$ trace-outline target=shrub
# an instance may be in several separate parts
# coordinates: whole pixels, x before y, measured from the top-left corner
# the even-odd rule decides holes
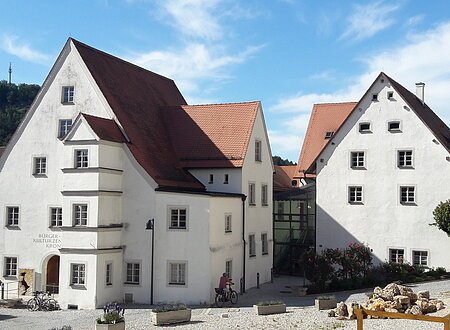
[[[114,324],[122,322],[124,322],[124,315],[125,309],[115,302],[114,303],[110,303],[106,304],[103,308],[103,316],[98,318],[97,321],[98,324]]]
[[[332,274],[334,270],[332,266],[328,260],[321,254],[317,254],[313,251],[309,251],[304,254],[303,258],[303,262],[305,269],[305,275],[308,280],[316,284],[321,288],[325,288],[325,283],[330,279]]]
[[[182,310],[186,310],[187,309],[186,305],[182,304],[161,304],[163,305],[159,305],[152,309],[152,312],[157,313],[165,312]]]
[[[443,267],[437,267],[435,271],[440,275],[445,275],[447,272],[445,268]]]
[[[436,222],[429,225],[432,225],[437,226],[439,229],[444,231],[450,238],[450,199],[444,202],[440,202],[433,212],[433,216],[435,221]]]

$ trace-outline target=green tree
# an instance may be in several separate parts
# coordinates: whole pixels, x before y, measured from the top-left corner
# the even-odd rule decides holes
[[[276,155],[272,157],[274,165],[283,166],[293,165],[297,165],[297,164],[287,159],[283,159],[279,156],[276,156]]]
[[[448,199],[448,200],[444,202],[440,202],[438,206],[434,209],[433,214],[435,222],[436,223],[429,224],[432,225],[437,226],[439,229],[444,231],[450,238],[450,199]]]

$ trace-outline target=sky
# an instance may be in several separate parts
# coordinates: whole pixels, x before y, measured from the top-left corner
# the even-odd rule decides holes
[[[416,82],[425,82],[425,102],[449,125],[450,119],[450,0],[418,1],[413,0],[387,1],[241,0],[80,0],[76,1],[56,0],[35,1],[31,0],[1,0],[0,6],[0,80],[7,80],[9,63],[12,62],[14,83],[33,83],[42,84],[68,37],[73,38],[175,80],[177,85],[189,104],[239,102],[261,100],[273,154],[297,162],[313,103],[358,101],[379,73],[383,71],[414,93]]]

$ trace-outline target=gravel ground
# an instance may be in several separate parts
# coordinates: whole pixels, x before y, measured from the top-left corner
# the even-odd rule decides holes
[[[283,314],[263,316],[257,316],[249,305],[248,298],[244,295],[240,306],[236,308],[201,308],[193,309],[190,323],[165,328],[190,329],[307,329],[315,330],[320,329],[356,329],[356,320],[339,321],[327,316],[327,311],[317,311],[312,305],[315,296],[299,297],[285,297],[284,301],[288,304],[287,313]],[[74,330],[83,329],[94,329],[94,320],[101,314],[101,310],[67,310],[48,312],[29,312],[25,309],[0,309],[0,329],[5,330],[30,329],[45,329],[60,328],[64,325],[70,325]],[[443,329],[443,324],[405,320],[379,320],[369,319],[364,321],[364,329],[403,329],[408,330]],[[150,321],[150,312],[148,308],[132,307],[126,310],[126,329],[148,329],[155,328]],[[413,291],[429,290],[433,298],[439,298],[445,300],[446,304],[450,306],[450,280],[418,284],[413,286]],[[362,291],[336,292],[336,297],[340,300],[361,302],[367,299],[366,295]],[[263,287],[256,295],[251,289],[248,297],[272,299],[272,296],[265,296],[265,292],[271,292]],[[450,313],[450,308],[447,308],[432,315],[442,316]],[[228,314],[228,318],[221,318],[222,313]]]

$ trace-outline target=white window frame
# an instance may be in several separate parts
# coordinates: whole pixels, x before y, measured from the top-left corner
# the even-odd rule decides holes
[[[73,226],[79,227],[87,226],[88,224],[88,220],[89,216],[88,211],[89,213],[89,208],[87,203],[73,203],[72,206],[73,221],[72,222]],[[85,215],[85,220],[83,217],[84,213]],[[79,214],[79,219],[78,217]]]
[[[75,149],[74,154],[74,167],[77,168],[88,168],[89,166],[89,150],[87,149]]]
[[[403,248],[388,248],[388,261],[391,262],[400,263],[404,263],[406,262],[405,257],[405,249]],[[395,257],[393,259],[391,258],[392,254],[393,251],[398,251],[395,253]],[[398,253],[399,251],[403,251],[403,253]],[[400,257],[401,255],[401,259]]]
[[[397,152],[397,167],[401,169],[409,169],[414,168],[414,150],[412,149],[398,149]],[[410,162],[408,165],[407,163],[409,156],[405,153],[410,153]],[[404,155],[401,155],[401,153],[404,153]],[[403,162],[403,164],[400,163]]]
[[[262,162],[262,141],[258,139],[255,139],[255,162]]]
[[[359,133],[363,133],[361,134],[368,133],[372,133],[372,126],[371,122],[370,122],[364,121],[366,122],[360,122],[358,125],[358,129]],[[361,125],[368,125],[370,126],[366,129],[362,129]]]
[[[18,257],[14,256],[4,256],[3,263],[4,261],[4,269],[3,274],[5,278],[17,277],[18,271]]]
[[[80,262],[71,262],[70,265],[70,285],[74,287],[85,287],[86,285],[87,272],[86,269],[86,263]]]
[[[136,285],[140,285],[141,283],[142,268],[141,261],[133,260],[126,260],[125,263],[124,271],[125,271],[124,277],[125,281],[124,284]],[[131,266],[130,270],[131,272],[129,274],[128,270],[130,264]],[[137,277],[137,282],[136,279],[136,275]]]
[[[362,169],[366,169],[366,151],[364,150],[352,150],[354,151],[350,151],[350,168],[354,170]],[[355,165],[354,163],[355,160]]]
[[[167,286],[174,287],[187,287],[188,281],[188,262],[184,260],[180,261],[181,260],[171,260],[167,262]],[[174,270],[175,274],[171,271]],[[174,277],[171,275],[175,275]]]
[[[7,205],[5,209],[6,214],[5,216],[6,222],[5,226],[8,227],[19,227],[20,223],[20,206],[16,205]],[[10,209],[12,210],[11,214],[12,216],[10,219]]]
[[[248,193],[249,197],[249,205],[251,206],[255,206],[256,204],[256,184],[253,182],[249,182],[248,190],[249,189]]]
[[[413,265],[428,267],[429,265],[429,256],[430,254],[428,250],[414,249],[412,249],[411,254],[411,260]],[[416,258],[415,253],[419,253],[420,255],[418,256],[419,260],[418,264],[417,262],[416,264]],[[421,254],[424,253],[426,254],[425,259],[425,263],[423,263],[423,258],[425,257]]]
[[[72,85],[65,85],[67,86],[62,86],[62,96],[61,100],[62,104],[73,104],[74,102],[74,86]]]
[[[233,277],[232,270],[233,272],[232,259],[226,259],[225,262],[225,273],[227,273],[229,278],[232,279]]]
[[[113,285],[113,263],[112,261],[108,261],[105,265],[105,286],[107,286],[108,287]]]
[[[225,233],[231,233],[232,231],[232,214],[230,213],[225,213]]]
[[[267,255],[269,254],[268,239],[268,233],[261,233],[261,249],[262,255]]]
[[[72,119],[61,119],[59,120],[58,129],[58,138],[62,139],[63,138],[65,137],[72,127],[73,121]]]
[[[399,188],[399,201],[401,205],[416,205],[417,201],[417,187],[414,185],[400,185]],[[402,200],[403,196],[403,190],[405,190],[406,196],[406,200]],[[412,201],[410,198],[411,190],[412,192]]]
[[[249,258],[257,257],[256,256],[256,243],[255,234],[253,233],[251,234],[249,234],[248,237],[249,243],[248,241],[249,249]]]
[[[348,204],[356,204],[356,205],[365,203],[364,202],[364,189],[363,185],[351,185],[347,186],[347,196]]]
[[[181,231],[188,231],[189,215],[188,207],[186,206],[169,206],[167,211],[168,215],[168,220],[167,227],[168,225],[168,230]],[[177,220],[176,218],[177,225],[174,226],[172,221],[172,213],[174,211],[176,211]],[[182,211],[184,211],[184,218],[185,216],[184,222],[184,226],[181,225],[183,221],[182,218],[183,216]]]
[[[393,133],[398,133],[402,132],[402,121],[400,120],[391,120],[387,122],[387,128],[388,132]],[[392,129],[391,130],[390,125],[394,123],[398,123],[399,124],[399,128],[397,129]]]
[[[262,206],[266,206],[270,205],[268,203],[268,185],[266,184],[262,184],[261,187],[261,204]]]
[[[62,225],[63,214],[62,211],[62,207],[57,206],[53,206],[49,208],[49,215],[50,227],[61,227]],[[55,212],[55,213],[53,212],[54,210]]]
[[[45,176],[47,173],[47,157],[43,156],[37,156],[33,157],[33,175],[36,176]]]

